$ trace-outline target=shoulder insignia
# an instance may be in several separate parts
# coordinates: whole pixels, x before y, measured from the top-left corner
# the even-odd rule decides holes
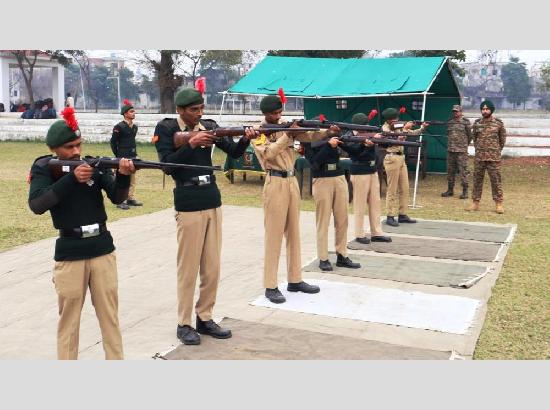
[[[34,165],[40,166],[42,167],[46,166],[51,158],[53,158],[53,156],[51,155],[46,155],[36,158],[33,164]]]
[[[159,140],[159,136],[158,135],[154,135],[151,140],[152,145],[153,144],[157,144],[155,143]]]
[[[254,145],[264,145],[267,143],[267,139],[265,134],[261,133],[260,136],[254,139],[253,142]]]

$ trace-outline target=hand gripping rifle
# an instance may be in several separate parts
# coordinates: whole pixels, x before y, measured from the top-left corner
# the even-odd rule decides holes
[[[64,160],[56,158],[49,159],[48,166],[56,179],[72,171],[77,167],[83,164],[87,164],[92,167],[102,169],[118,169],[119,167],[120,158],[104,157],[95,157],[87,156],[79,160]],[[143,169],[159,169],[166,172],[180,168],[187,169],[193,169],[211,171],[222,171],[221,166],[208,166],[184,164],[149,161],[138,159],[131,159],[136,170]]]
[[[267,136],[279,132],[283,131],[287,133],[301,133],[311,131],[319,131],[319,127],[299,128],[280,127],[276,124],[273,126],[270,124],[258,128],[242,126],[243,127],[233,127],[217,128],[213,130],[193,131],[179,131],[174,134],[173,139],[175,148],[178,149],[182,146],[189,144],[189,140],[199,133],[206,133],[210,135],[213,140],[225,137],[231,137],[244,136],[247,128],[252,128],[256,131]]]

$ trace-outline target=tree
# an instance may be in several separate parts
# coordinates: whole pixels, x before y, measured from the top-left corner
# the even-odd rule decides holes
[[[35,65],[37,61],[38,55],[42,53],[40,50],[11,50],[10,53],[14,56],[16,60],[26,86],[30,101],[32,105],[34,102],[34,95],[32,87],[32,83],[34,75],[34,71]]]
[[[120,92],[121,98],[127,98],[131,100],[131,101],[135,100],[138,96],[139,92],[139,85],[133,82],[134,76],[134,72],[125,67],[119,71],[120,81],[120,85],[121,89]]]
[[[268,55],[270,56],[293,57],[325,58],[359,58],[363,57],[366,51],[364,50],[269,50]]]
[[[459,76],[464,77],[465,73],[464,69],[458,66],[457,62],[464,62],[466,58],[466,54],[465,50],[406,50],[404,51],[390,54],[390,57],[439,57],[444,56],[449,57],[450,61],[450,66],[453,72]]]
[[[509,63],[503,66],[502,69],[501,75],[503,83],[504,93],[508,101],[514,104],[514,107],[522,103],[524,104],[531,94],[531,87],[525,63],[520,63],[518,57],[510,57]]]

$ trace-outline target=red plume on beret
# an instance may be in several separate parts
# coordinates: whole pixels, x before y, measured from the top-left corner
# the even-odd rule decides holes
[[[204,94],[206,90],[206,81],[205,77],[200,77],[196,79],[195,84],[195,89],[199,91],[202,94]]]
[[[323,122],[327,120],[327,119],[324,114],[319,114],[319,121]]]
[[[278,94],[280,98],[281,102],[283,104],[287,102],[287,99],[284,93],[283,88],[279,88],[278,90]]]
[[[62,116],[68,127],[74,131],[78,130],[78,123],[75,116],[75,112],[73,107],[66,107],[61,113]]]
[[[370,121],[375,117],[377,116],[378,112],[376,109],[372,109],[369,114],[368,116],[368,120]]]
[[[404,113],[407,111],[405,107],[403,106],[401,106],[399,110],[399,113],[403,114]]]
[[[124,99],[123,101],[123,105],[127,105],[131,106],[132,104],[128,99]]]

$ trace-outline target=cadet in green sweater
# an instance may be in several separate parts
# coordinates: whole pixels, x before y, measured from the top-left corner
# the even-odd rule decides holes
[[[180,169],[171,173],[176,185],[174,192],[174,202],[176,214],[178,250],[177,255],[177,275],[178,317],[177,336],[185,345],[198,345],[201,341],[198,333],[222,339],[231,338],[231,330],[222,328],[212,320],[212,314],[215,303],[220,273],[222,230],[221,196],[212,171],[205,171],[198,169]],[[179,116],[175,118],[165,118],[156,125],[153,139],[161,162],[180,163],[208,166],[212,165],[211,156],[213,144],[235,159],[241,156],[257,133],[250,128],[238,143],[227,137],[216,139],[206,132],[200,132],[218,128],[217,122],[210,120],[203,120],[204,102],[202,94],[197,90],[188,88],[179,91],[174,99]],[[198,132],[190,138],[189,143],[176,149],[174,145],[173,137],[176,132],[194,132]],[[196,320],[196,329],[192,327],[192,312],[197,274],[200,274],[200,294],[195,306]]]
[[[50,155],[37,158],[32,165],[30,176],[29,207],[34,213],[41,214],[50,211],[54,227],[59,230],[59,237],[56,242],[54,259],[55,263],[53,275],[59,306],[59,319],[57,335],[57,354],[59,359],[78,359],[80,317],[88,286],[100,325],[106,359],[123,359],[123,350],[118,318],[118,281],[113,239],[106,226],[106,215],[102,191],[106,192],[109,199],[117,205],[127,198],[131,173],[136,172],[131,160],[122,158],[115,177],[110,170],[100,170],[84,164],[71,171],[59,174],[48,169]],[[67,107],[62,114],[65,119],[57,121],[49,128],[45,143],[59,159],[80,159],[82,142],[79,128],[74,115],[74,109]]]

